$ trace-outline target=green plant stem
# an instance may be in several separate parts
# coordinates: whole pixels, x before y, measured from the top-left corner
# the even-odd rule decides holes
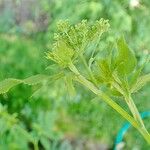
[[[126,94],[122,88],[121,88],[117,82],[114,82],[113,85],[125,98],[125,100],[132,114],[135,119],[139,124],[141,127],[142,128],[146,130],[145,126],[142,119],[136,106],[131,96],[129,95],[131,94]]]
[[[39,150],[38,143],[39,142],[35,141],[33,142],[34,148],[34,150]]]
[[[126,97],[125,99],[128,106],[131,111],[132,114],[135,119],[141,126],[141,127],[145,128],[145,126],[140,115],[138,110],[137,109],[137,108],[132,98],[130,97]]]
[[[136,106],[131,96],[129,96],[125,98],[128,106],[130,108],[131,112],[135,119],[139,124],[141,128],[141,130],[142,130],[148,133],[147,129],[146,129],[142,119]]]
[[[150,136],[148,132],[143,128],[141,128],[141,125],[131,116],[119,105],[103,92],[100,90],[92,83],[82,76],[77,69],[73,64],[70,64],[70,67],[69,67],[71,71],[75,74],[76,78],[74,79],[83,85],[98,96],[99,97],[103,99],[106,103],[114,109],[123,117],[128,121],[138,130],[139,130],[139,131],[146,141],[150,144]]]
[[[85,59],[82,54],[81,56],[80,54],[80,57],[89,75],[91,80],[92,80],[95,85],[97,84],[95,77],[94,77],[92,72],[90,68],[89,68]]]

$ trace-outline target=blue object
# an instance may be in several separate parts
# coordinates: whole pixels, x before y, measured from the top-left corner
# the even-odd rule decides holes
[[[130,128],[131,124],[128,122],[127,121],[119,131],[116,138],[115,143],[114,150],[118,150],[116,148],[118,144],[120,144],[123,140],[123,138],[128,129]],[[150,117],[150,111],[146,112],[144,112],[140,113],[142,119],[147,118],[145,117]]]

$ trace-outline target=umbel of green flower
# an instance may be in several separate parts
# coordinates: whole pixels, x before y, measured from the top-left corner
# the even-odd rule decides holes
[[[108,20],[100,19],[101,20],[97,20],[94,24],[89,24],[88,25],[87,20],[83,20],[79,23],[75,25],[71,25],[67,20],[63,21],[59,21],[57,25],[57,31],[54,35],[54,43],[51,51],[47,53],[47,58],[52,60],[58,64],[62,67],[67,67],[72,61],[72,63],[76,61],[74,60],[77,60],[79,56],[80,55],[84,53],[86,47],[92,42],[96,40],[105,32],[109,29],[109,25]]]

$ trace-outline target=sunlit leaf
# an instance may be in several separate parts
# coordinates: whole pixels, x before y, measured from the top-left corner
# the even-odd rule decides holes
[[[123,36],[117,41],[118,55],[116,58],[116,62],[115,63],[118,73],[123,74],[128,74],[130,73],[135,69],[137,62],[135,55],[132,50],[130,50]]]

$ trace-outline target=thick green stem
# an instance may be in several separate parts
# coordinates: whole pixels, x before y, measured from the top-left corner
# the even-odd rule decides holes
[[[33,141],[34,149],[35,150],[39,150],[38,143],[36,140],[34,143]]]
[[[148,138],[150,142],[150,135],[147,130],[140,115],[138,110],[131,96],[125,98],[126,100],[126,102],[133,116],[138,123],[140,127],[139,129],[140,129],[142,133],[143,131],[144,135],[144,137],[145,135],[147,139]]]
[[[120,85],[115,82],[113,84],[113,85],[123,96],[124,94],[125,100],[126,102],[135,120],[136,120],[140,127],[139,126],[139,130],[143,130],[141,131],[143,134],[143,136],[147,136],[147,140],[148,138],[149,140],[150,136],[148,132],[147,129],[146,129],[142,119],[136,106],[130,94],[126,94],[123,89],[119,86]]]
[[[76,78],[75,79],[80,83],[90,90],[94,93],[99,97],[103,99],[106,103],[114,109],[123,117],[128,121],[138,130],[139,130],[139,131],[148,143],[150,144],[150,136],[148,132],[143,128],[141,128],[141,126],[138,122],[137,120],[136,120],[131,116],[119,105],[103,92],[100,90],[92,83],[82,76],[77,69],[73,64],[70,64],[70,67],[69,67],[72,72],[76,75]]]
[[[145,126],[142,119],[136,106],[132,98],[130,97],[126,97],[125,99],[128,106],[131,111],[132,114],[136,121],[140,124],[142,128],[145,128]]]

